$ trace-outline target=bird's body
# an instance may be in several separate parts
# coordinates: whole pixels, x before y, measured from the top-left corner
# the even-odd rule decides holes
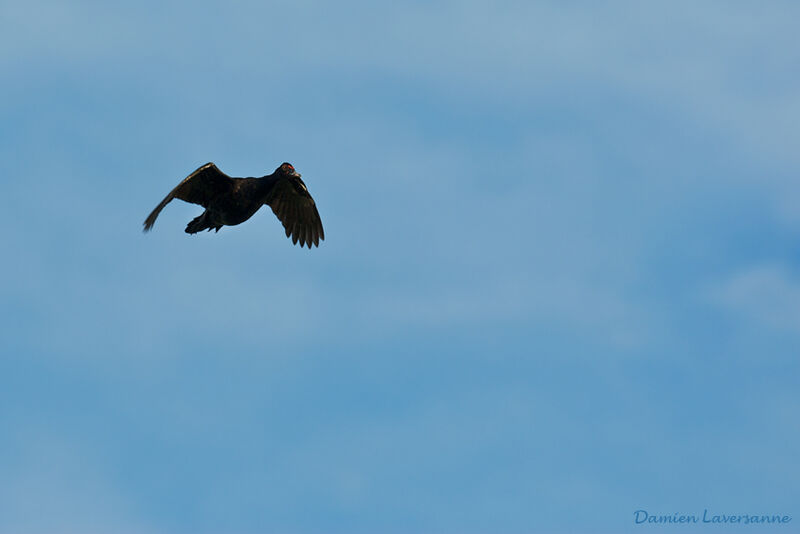
[[[161,211],[172,199],[176,198],[203,206],[206,210],[188,224],[185,231],[192,234],[205,230],[219,231],[220,227],[238,225],[252,217],[264,204],[268,204],[284,226],[287,237],[291,237],[295,244],[300,241],[301,246],[319,245],[319,240],[324,238],[324,230],[315,204],[300,176],[289,163],[283,163],[273,174],[258,178],[232,178],[223,173],[212,163],[207,163],[196,170],[175,187],[144,221],[144,232],[149,231]]]
[[[218,194],[209,205],[203,215],[209,226],[213,227],[230,226],[238,225],[247,220],[267,202],[270,191],[274,185],[275,180],[268,178],[263,179],[255,178],[231,178],[227,190]]]

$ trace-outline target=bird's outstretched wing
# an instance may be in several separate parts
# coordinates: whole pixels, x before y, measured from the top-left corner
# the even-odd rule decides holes
[[[232,187],[233,181],[230,177],[218,169],[214,163],[207,163],[193,172],[177,185],[150,214],[144,222],[144,232],[150,231],[160,212],[169,202],[175,198],[200,205],[207,208],[210,201],[216,196],[227,191]]]
[[[284,226],[287,238],[291,236],[294,245],[299,241],[301,245],[311,248],[312,243],[318,247],[320,239],[324,239],[324,232],[321,220],[314,201],[303,182],[298,175],[279,178],[266,202]]]

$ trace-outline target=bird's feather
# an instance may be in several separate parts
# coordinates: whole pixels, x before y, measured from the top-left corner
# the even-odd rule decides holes
[[[274,213],[284,226],[287,237],[291,237],[295,245],[299,240],[301,245],[309,248],[313,245],[319,246],[319,240],[324,238],[324,232],[319,214],[314,201],[303,182],[299,176],[282,176],[276,182],[266,203],[270,206]]]
[[[207,208],[212,199],[222,193],[229,191],[233,184],[231,177],[220,171],[214,163],[207,163],[194,171],[177,185],[148,216],[144,223],[144,232],[149,231],[153,226],[160,212],[169,202],[175,198],[199,205]]]

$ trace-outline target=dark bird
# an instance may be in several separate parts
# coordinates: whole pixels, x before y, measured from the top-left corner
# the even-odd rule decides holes
[[[203,206],[206,211],[188,223],[185,232],[190,234],[213,229],[218,232],[221,227],[237,225],[247,220],[265,204],[269,205],[284,227],[286,236],[291,237],[294,244],[319,246],[320,239],[324,239],[323,227],[315,203],[301,177],[290,163],[282,163],[272,174],[257,178],[233,178],[220,171],[214,163],[207,163],[196,170],[179,183],[156,207],[144,222],[144,232],[150,231],[162,209],[174,198]]]

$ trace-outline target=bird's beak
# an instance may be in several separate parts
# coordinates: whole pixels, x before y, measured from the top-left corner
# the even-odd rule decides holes
[[[295,171],[292,174],[293,178],[294,177],[300,178],[301,176],[301,174]]]

